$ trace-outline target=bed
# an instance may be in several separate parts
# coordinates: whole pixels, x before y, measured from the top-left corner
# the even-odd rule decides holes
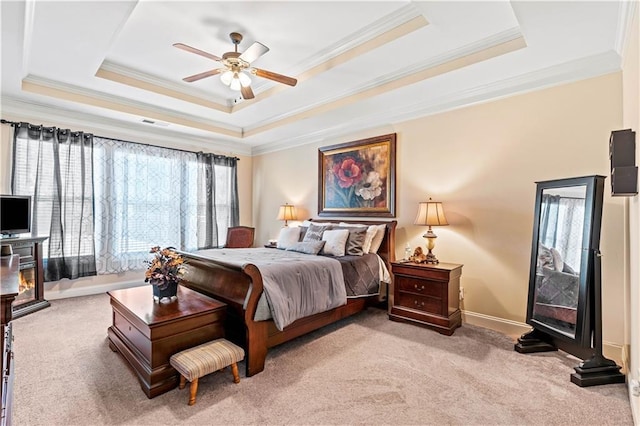
[[[182,285],[224,302],[228,305],[227,318],[225,324],[226,338],[245,348],[246,358],[246,377],[252,376],[264,370],[265,361],[268,349],[275,346],[362,311],[369,306],[380,305],[387,294],[386,288],[381,288],[380,294],[358,297],[348,297],[346,303],[326,311],[298,319],[279,330],[273,319],[256,320],[256,312],[259,311],[264,289],[263,278],[257,266],[251,263],[240,265],[222,260],[209,258],[201,254],[181,252],[187,266]],[[390,263],[395,260],[395,235],[396,221],[368,221],[322,220],[321,222],[337,223],[342,222],[375,225],[384,224],[384,236],[377,252],[390,272]]]

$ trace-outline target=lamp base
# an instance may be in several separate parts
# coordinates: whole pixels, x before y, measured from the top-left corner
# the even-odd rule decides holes
[[[423,263],[432,264],[438,264],[439,260],[436,257],[432,252],[432,251],[435,246],[435,241],[437,237],[432,230],[430,225],[428,231],[423,236],[427,241],[426,247],[428,251],[426,258]]]
[[[430,249],[426,256],[426,261],[425,259],[424,263],[431,264],[439,264],[439,261],[433,253],[432,253]]]

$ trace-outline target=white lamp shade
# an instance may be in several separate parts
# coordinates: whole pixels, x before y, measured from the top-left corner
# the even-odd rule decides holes
[[[441,202],[427,201],[429,202],[420,202],[418,213],[414,221],[414,225],[437,226],[449,225],[444,214],[444,210]]]
[[[222,82],[224,84],[228,86],[230,85],[233,78],[233,72],[228,70],[221,74],[220,79]]]
[[[251,79],[246,73],[242,72],[241,71],[238,75],[239,80],[242,87],[246,87],[250,85],[251,83]]]
[[[229,86],[231,90],[240,91],[241,89],[241,85],[240,80],[238,76],[238,73],[235,73],[231,81],[230,86]]]

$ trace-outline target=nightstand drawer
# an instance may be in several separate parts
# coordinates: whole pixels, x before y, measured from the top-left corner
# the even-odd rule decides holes
[[[393,276],[392,291],[393,296],[389,308],[389,316],[390,320],[406,322],[435,329],[442,334],[451,335],[457,327],[461,326],[461,312],[459,308],[459,293],[462,265],[458,264],[443,263],[437,264],[418,264],[410,262],[392,262],[392,269]]]
[[[397,299],[395,302],[396,305],[414,309],[433,314],[441,315],[445,314],[442,311],[443,302],[441,298],[425,296],[421,296],[410,293],[403,292],[399,292]]]
[[[395,276],[397,285],[399,291],[413,293],[425,296],[432,296],[442,299],[447,289],[447,282],[429,281],[418,278],[396,274]]]

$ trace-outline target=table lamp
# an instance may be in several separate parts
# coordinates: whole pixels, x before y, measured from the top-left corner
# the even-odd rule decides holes
[[[284,220],[285,224],[284,225],[286,228],[288,225],[287,221],[292,220],[297,220],[296,212],[294,206],[287,203],[284,204],[286,205],[281,205],[278,213],[277,220]]]
[[[432,252],[435,246],[435,240],[437,237],[432,230],[432,226],[442,226],[449,225],[444,214],[444,210],[441,202],[433,202],[430,197],[428,202],[419,202],[419,211],[413,224],[418,225],[429,226],[428,231],[422,236],[428,241],[426,246],[428,251],[425,263],[439,264],[439,261]]]

